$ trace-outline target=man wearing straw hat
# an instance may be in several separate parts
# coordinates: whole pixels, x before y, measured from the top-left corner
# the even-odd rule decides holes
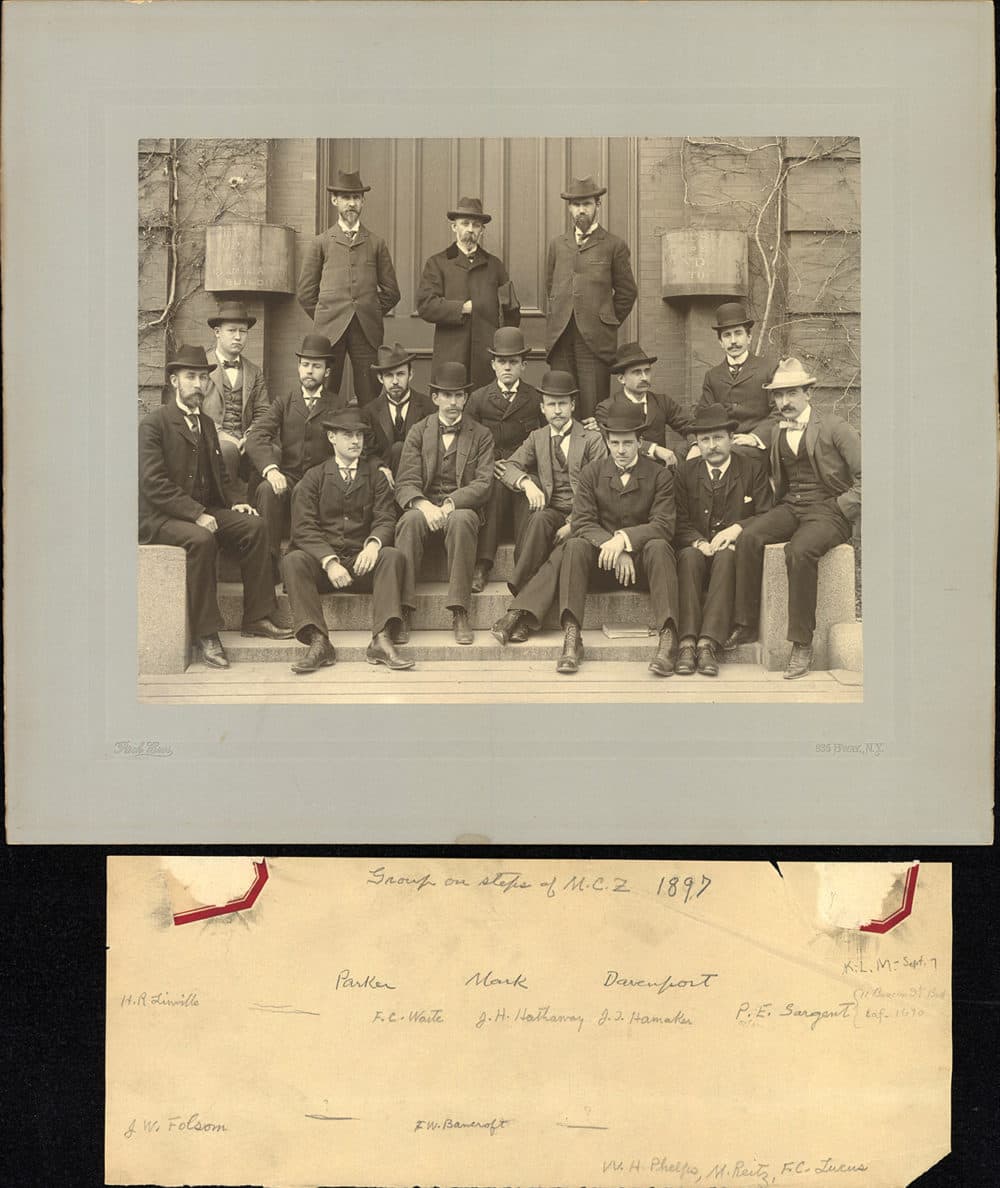
[[[580,390],[579,415],[582,422],[593,416],[597,405],[610,395],[610,367],[614,360],[619,328],[633,307],[638,293],[627,244],[600,225],[600,199],[607,191],[590,177],[572,180],[561,197],[567,204],[572,229],[549,242],[546,264],[547,320],[547,356],[551,368],[570,372]]]
[[[818,561],[831,549],[851,539],[852,525],[861,515],[861,441],[859,433],[844,419],[811,406],[811,389],[817,380],[806,372],[799,358],[782,358],[767,389],[772,392],[781,421],[772,424],[770,446],[771,471],[775,489],[773,509],[746,522],[737,541],[734,628],[725,644],[727,648],[757,639],[764,546],[784,541],[788,582],[788,638],[792,646],[785,679],[805,677],[811,666],[816,606]]]
[[[472,388],[480,388],[492,380],[489,349],[495,331],[501,326],[519,326],[520,308],[504,264],[482,247],[485,228],[493,217],[484,211],[479,197],[462,197],[455,208],[447,212],[455,242],[426,261],[416,299],[418,316],[435,326],[433,346],[432,370],[447,362],[457,362],[465,366]]]
[[[379,395],[362,410],[369,429],[366,454],[377,458],[392,486],[406,435],[413,426],[434,412],[434,407],[427,395],[411,388],[413,354],[397,342],[393,347],[379,346],[372,370],[381,388]]]
[[[213,420],[201,412],[213,366],[201,347],[181,345],[165,365],[172,398],[152,411],[140,422],[138,436],[139,492],[139,543],[175,546],[185,549],[188,622],[196,658],[215,668],[227,669],[230,664],[218,634],[223,622],[217,598],[217,553],[220,548],[235,555],[241,564],[243,587],[243,635],[290,639],[291,632],[275,624],[276,602],[270,571],[266,533],[256,511],[245,503],[231,505],[224,484],[224,464]]]
[[[447,560],[448,578],[447,607],[452,611],[455,642],[465,645],[475,642],[468,618],[477,545],[483,509],[488,500],[493,479],[494,459],[493,438],[487,429],[464,414],[469,388],[463,364],[445,361],[433,371],[429,392],[436,411],[411,429],[405,439],[396,479],[396,500],[403,512],[396,529],[396,546],[406,559],[403,595],[403,619],[396,638],[402,644],[409,640],[410,618],[415,605],[415,584],[419,577],[427,536],[441,532]]]
[[[358,172],[340,171],[333,185],[327,185],[332,207],[337,211],[337,222],[308,245],[300,272],[297,294],[300,305],[314,321],[314,332],[326,335],[333,345],[330,386],[340,391],[346,354],[350,355],[355,393],[359,406],[369,403],[377,394],[371,369],[377,347],[383,343],[383,318],[399,301],[401,296],[390,253],[383,239],[371,232],[359,219],[369,187],[363,183]]]
[[[254,503],[267,528],[274,575],[277,581],[281,544],[290,527],[291,498],[296,485],[309,468],[327,459],[333,450],[323,423],[325,417],[343,407],[347,399],[326,387],[333,348],[325,335],[308,334],[297,354],[299,385],[294,390],[273,400],[263,416],[247,433],[246,452],[261,478],[254,493]]]

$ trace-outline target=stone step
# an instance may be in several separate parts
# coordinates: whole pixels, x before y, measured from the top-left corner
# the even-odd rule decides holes
[[[443,548],[434,547],[433,543],[426,551],[421,576],[423,581],[440,582],[447,582],[447,569]],[[505,583],[511,576],[514,568],[513,555],[513,544],[499,544],[490,577],[494,581]],[[225,582],[239,582],[241,578],[239,564],[231,554],[219,553],[218,568],[219,580]]]
[[[457,662],[511,662],[556,661],[562,650],[563,634],[559,631],[541,631],[522,644],[513,644],[503,647],[486,631],[477,631],[473,645],[457,645],[450,631],[417,630],[412,632],[409,644],[399,649],[401,654],[418,662],[452,661]],[[290,663],[304,655],[304,646],[296,641],[278,641],[242,637],[239,631],[226,630],[219,635],[233,664]],[[584,633],[585,659],[597,661],[623,661],[648,662],[655,649],[655,637],[619,639],[609,639],[599,630]],[[371,639],[370,631],[335,631],[331,637],[336,649],[338,662],[365,662],[365,651]],[[761,653],[760,644],[751,644],[725,654],[723,664],[760,664]],[[189,666],[189,673],[209,669],[200,662]]]

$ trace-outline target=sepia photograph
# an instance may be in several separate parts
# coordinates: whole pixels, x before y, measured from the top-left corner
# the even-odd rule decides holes
[[[317,139],[151,138],[138,142],[138,696],[144,703],[747,702],[860,703],[863,693],[861,525],[861,138],[852,135],[734,135]]]

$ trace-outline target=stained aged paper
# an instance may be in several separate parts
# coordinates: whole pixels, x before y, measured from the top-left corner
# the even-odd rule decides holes
[[[109,859],[106,1175],[110,1184],[441,1185],[727,1186],[731,1184],[901,1188],[949,1152],[951,907],[949,866],[659,862],[339,859],[178,859],[116,856]]]

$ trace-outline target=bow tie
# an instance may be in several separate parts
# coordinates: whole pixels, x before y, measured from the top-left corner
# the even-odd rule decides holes
[[[805,423],[795,420],[782,420],[779,424],[780,429],[796,431],[805,430]]]
[[[452,435],[458,433],[461,427],[461,420],[451,427],[443,424],[440,425],[440,432],[441,436]]]
[[[225,361],[222,366],[226,369],[238,369],[240,365],[238,360],[234,360],[230,361]]]

